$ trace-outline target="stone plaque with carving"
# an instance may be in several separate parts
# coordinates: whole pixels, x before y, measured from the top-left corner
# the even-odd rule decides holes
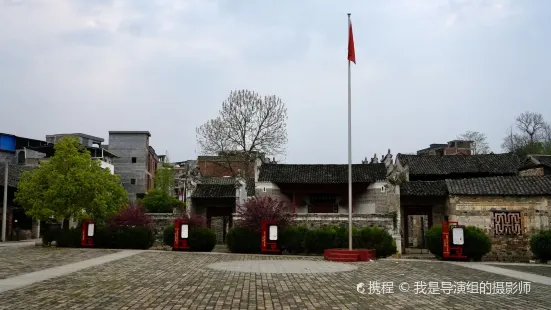
[[[521,213],[519,212],[495,211],[497,212],[493,212],[492,218],[494,234],[497,235],[522,235]]]

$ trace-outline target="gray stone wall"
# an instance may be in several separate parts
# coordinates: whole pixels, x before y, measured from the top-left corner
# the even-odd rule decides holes
[[[122,134],[117,134],[109,133],[109,151],[113,151],[117,155],[121,157],[113,159],[113,164],[115,168],[115,174],[119,174],[123,185],[129,195],[129,199],[134,200],[137,194],[147,192],[147,166],[148,152],[147,145],[149,136],[143,133],[131,134],[126,133]],[[136,157],[136,163],[132,163],[132,157]],[[131,179],[135,179],[135,184],[131,184]]]
[[[15,163],[15,153],[0,151],[0,162],[6,162]],[[3,180],[2,181],[3,183]]]
[[[175,219],[179,216],[171,213],[149,213],[146,215],[148,215],[153,219],[153,223],[152,223],[155,240],[161,243],[163,242],[163,237],[164,229],[169,226],[173,224]]]
[[[529,245],[530,237],[536,232],[550,228],[551,216],[551,209],[549,203],[549,197],[485,197],[451,196],[449,200],[447,208],[448,208],[451,221],[458,221],[461,225],[478,227],[486,233],[492,242],[492,251],[484,258],[489,260],[510,261],[527,261],[532,258]],[[494,223],[492,217],[494,211],[499,211],[520,212],[520,222],[521,232],[518,234],[496,235]]]
[[[303,225],[311,228],[327,226],[338,226],[343,225],[348,226],[349,221],[348,214],[297,214],[295,220],[295,225]],[[360,228],[377,226],[386,230],[391,234],[395,229],[395,218],[391,215],[361,214],[354,214],[352,217],[352,221],[353,227]]]

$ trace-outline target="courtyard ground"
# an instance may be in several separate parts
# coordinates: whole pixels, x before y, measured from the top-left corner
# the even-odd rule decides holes
[[[551,309],[551,265],[489,264],[466,264],[432,261],[384,259],[372,262],[344,263],[325,262],[319,257],[244,255],[220,253],[210,254],[152,251],[125,251],[94,249],[62,249],[34,247],[0,248],[0,309],[395,309]],[[492,272],[480,270],[486,268]]]

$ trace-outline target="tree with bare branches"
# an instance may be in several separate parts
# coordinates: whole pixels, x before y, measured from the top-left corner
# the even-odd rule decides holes
[[[242,169],[243,176],[248,180],[250,176],[252,165],[259,155],[275,156],[284,154],[287,141],[287,133],[286,129],[287,113],[284,102],[278,96],[262,96],[257,93],[247,90],[232,91],[227,99],[223,103],[218,117],[210,120],[197,129],[198,144],[205,155],[217,155],[225,159],[216,163],[223,165],[235,176]],[[232,164],[237,157],[240,163],[239,168]]]
[[[516,133],[512,125],[508,130],[507,134],[502,143],[502,147],[505,151],[512,152],[520,156],[525,156],[529,154],[551,154],[551,126],[546,122],[541,113],[538,113],[526,111],[519,115],[516,119],[515,125],[517,130]]]
[[[472,151],[472,155],[481,154],[489,154],[491,151],[485,134],[480,132],[474,131],[469,130],[462,134],[457,137],[458,140],[471,141],[473,142]]]

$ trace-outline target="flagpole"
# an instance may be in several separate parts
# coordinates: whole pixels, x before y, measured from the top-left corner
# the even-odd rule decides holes
[[[349,250],[352,250],[352,234],[353,236],[352,227],[352,141],[351,134],[352,136],[351,123],[351,66],[350,59],[348,59],[348,198],[349,220]],[[348,31],[350,31],[351,23],[351,18],[350,20],[351,13],[348,13]]]

